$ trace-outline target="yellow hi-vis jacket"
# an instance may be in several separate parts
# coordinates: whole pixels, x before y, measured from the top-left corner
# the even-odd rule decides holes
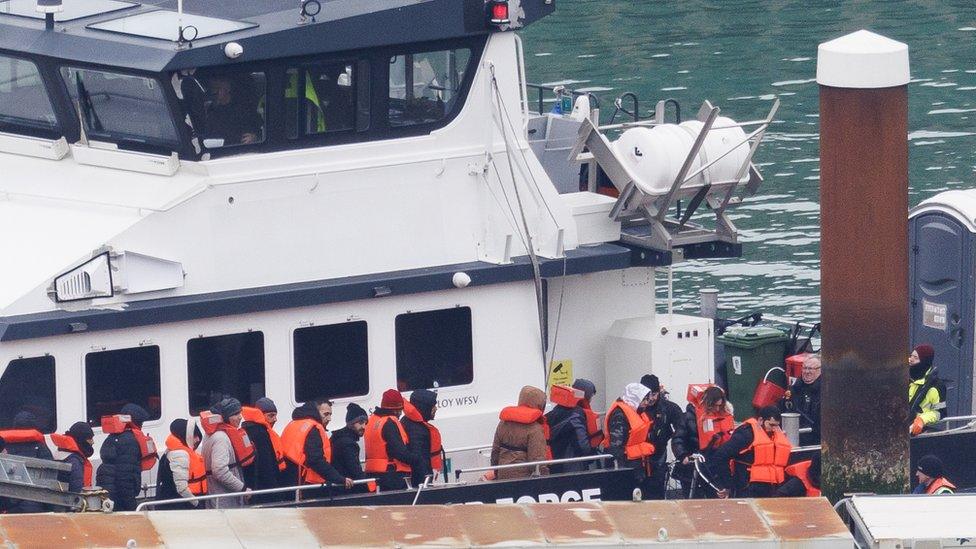
[[[323,133],[326,129],[325,114],[316,90],[312,82],[311,75],[307,70],[305,76],[305,84],[304,97],[313,111],[311,114],[315,117],[315,133]],[[291,73],[288,86],[286,89],[286,98],[291,99],[296,99],[299,97],[298,92],[298,73]]]
[[[945,403],[941,402],[938,390],[934,387],[930,387],[920,402],[921,411],[916,417],[920,417],[926,426],[936,423],[940,418],[940,409],[945,408]],[[912,403],[917,392],[925,385],[928,374],[917,380],[911,381],[908,390],[908,401]]]

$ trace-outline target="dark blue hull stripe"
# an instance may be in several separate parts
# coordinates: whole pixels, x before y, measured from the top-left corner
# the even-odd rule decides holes
[[[122,310],[93,310],[77,312],[59,311],[4,317],[0,317],[0,342],[30,339],[76,333],[120,329],[234,315],[436,291],[454,288],[452,278],[456,272],[465,272],[471,277],[471,287],[529,280],[533,277],[533,269],[527,257],[518,257],[512,264],[498,265],[482,262],[474,262],[293,284],[131,302]],[[633,257],[631,249],[617,244],[603,244],[569,251],[565,259],[544,259],[541,264],[542,276],[550,277],[579,274],[628,268],[633,265],[651,265],[649,261]]]

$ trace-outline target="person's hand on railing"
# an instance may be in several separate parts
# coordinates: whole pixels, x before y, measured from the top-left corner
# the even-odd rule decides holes
[[[496,479],[496,474],[494,470],[490,470],[488,471],[487,471],[482,475],[481,480],[488,481],[492,481]]]
[[[354,485],[354,483],[353,479],[347,477],[347,478],[344,479],[344,484],[346,489],[352,489]]]
[[[252,496],[248,493],[253,492],[251,488],[245,488],[244,493],[245,491],[245,496],[244,494],[243,498],[245,502],[249,502]]]

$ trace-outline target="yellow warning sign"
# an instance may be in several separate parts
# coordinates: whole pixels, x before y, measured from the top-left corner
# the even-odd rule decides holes
[[[571,385],[574,381],[572,360],[553,360],[549,366],[549,371],[547,391],[554,385]]]

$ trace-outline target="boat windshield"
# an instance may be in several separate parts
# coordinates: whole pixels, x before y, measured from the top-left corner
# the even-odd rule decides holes
[[[141,145],[175,151],[181,148],[179,137],[161,84],[153,78],[96,70],[68,67],[62,67],[61,74],[69,94],[79,113],[88,139],[117,143],[121,145]]]
[[[6,56],[0,56],[0,130],[24,128],[47,130],[54,130],[59,126],[48,95],[37,67],[33,62]]]
[[[200,138],[203,149],[215,149],[264,143],[266,136],[266,106],[267,80],[264,72],[240,71],[205,72],[201,70],[181,77],[179,91],[185,110],[189,113],[194,132]]]

